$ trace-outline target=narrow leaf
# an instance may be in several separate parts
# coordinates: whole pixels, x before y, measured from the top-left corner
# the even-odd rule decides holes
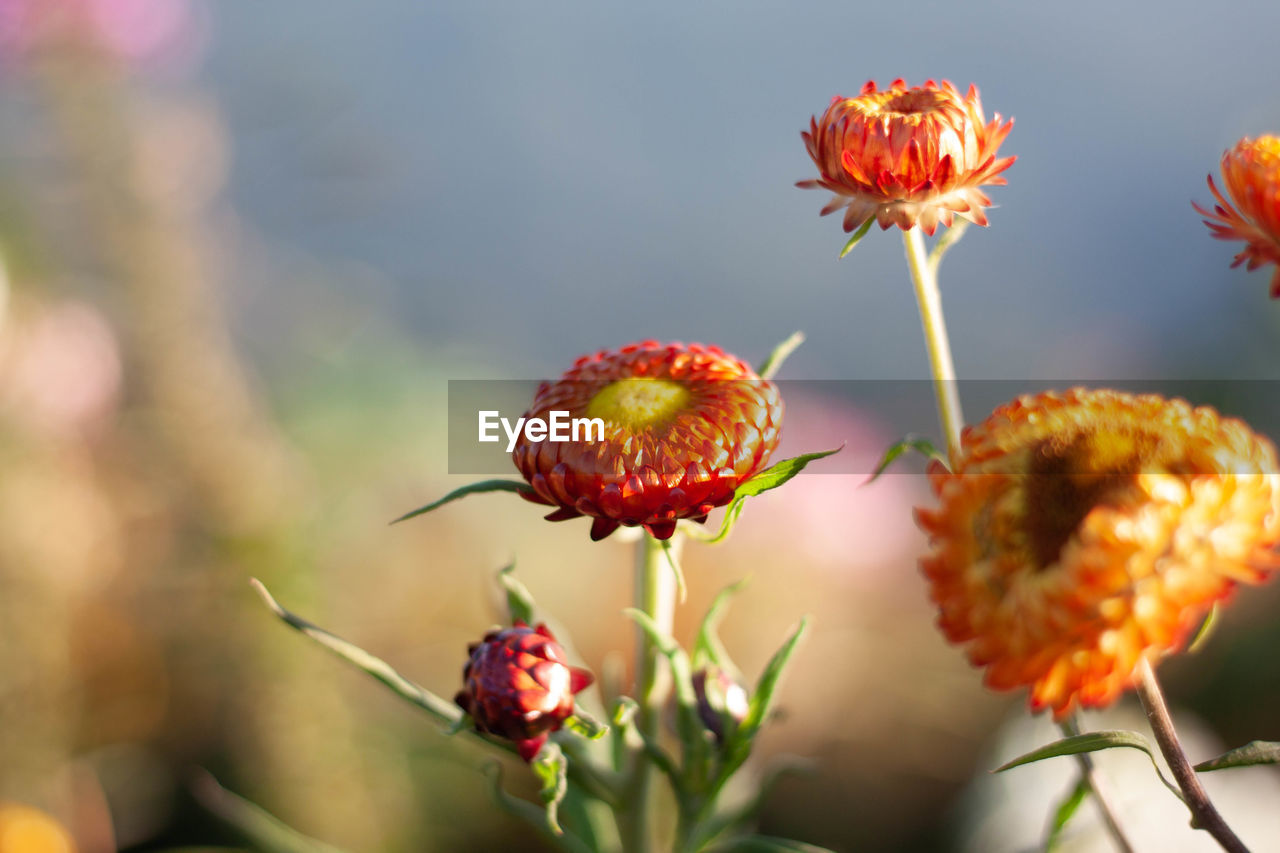
[[[1051,853],[1056,847],[1067,824],[1091,792],[1088,781],[1082,777],[1064,799],[1058,805],[1053,815],[1045,841],[1044,849],[1047,853]]]
[[[572,833],[554,832],[549,827],[544,810],[525,800],[507,793],[502,787],[502,766],[495,761],[485,765],[484,772],[490,781],[489,790],[494,803],[503,811],[524,820],[553,840],[558,847],[571,853],[595,853],[592,848]]]
[[[531,594],[525,585],[514,576],[514,562],[498,571],[498,580],[505,590],[510,619],[512,623],[518,620],[523,621],[527,624],[534,624],[535,605]]]
[[[502,491],[529,494],[534,494],[533,488],[523,481],[505,480],[488,480],[466,485],[454,490],[441,499],[409,512],[392,521],[392,525],[418,516],[434,510],[446,504],[472,494]]]
[[[562,835],[563,831],[558,822],[558,810],[567,793],[567,761],[559,745],[552,741],[548,741],[529,765],[541,783],[540,796],[544,805],[547,825],[554,835]]]
[[[808,626],[809,618],[805,616],[770,660],[762,674],[751,697],[749,709],[740,729],[740,733],[749,738],[753,737],[766,720],[774,704],[775,693],[782,676]]]
[[[947,461],[944,455],[926,438],[909,434],[903,439],[889,447],[869,479],[863,485],[870,484],[880,477],[894,461],[908,451],[913,451],[929,459],[938,461],[945,465]]]
[[[262,853],[340,853],[339,849],[304,835],[278,819],[256,804],[222,787],[214,777],[206,771],[198,769],[191,780],[190,788],[196,800],[210,813],[234,829]]]
[[[407,701],[427,711],[440,721],[447,724],[456,724],[463,714],[460,708],[403,677],[384,661],[327,631],[288,611],[278,604],[260,581],[251,578],[250,583],[273,613],[286,624],[367,673]]]
[[[602,722],[597,720],[580,707],[575,709],[575,713],[564,721],[564,727],[574,733],[590,740],[599,740],[609,733],[610,727]]]
[[[736,681],[743,682],[742,675],[731,659],[718,634],[718,629],[730,598],[741,590],[749,579],[744,578],[723,589],[714,599],[702,621],[694,646],[693,665],[695,669],[702,669],[709,663],[714,664]]]
[[[1280,763],[1280,742],[1255,741],[1231,750],[1217,757],[1195,765],[1194,769],[1201,772],[1255,765]]]
[[[759,376],[765,379],[772,379],[777,373],[786,360],[806,339],[804,333],[800,331],[796,331],[790,336],[775,347],[758,369]]]
[[[872,225],[875,221],[875,217],[871,216],[854,232],[840,253],[839,258],[842,259],[847,256],[869,231]]]
[[[1210,637],[1216,625],[1220,609],[1219,604],[1215,602],[1201,623],[1188,647],[1188,652],[1194,653],[1200,650]]]
[[[1049,758],[1098,751],[1111,748],[1125,747],[1138,749],[1147,754],[1161,780],[1179,799],[1184,798],[1180,790],[1165,777],[1156,760],[1154,751],[1145,737],[1135,732],[1118,730],[1085,733],[1065,738],[1051,743],[1016,758],[992,771],[996,773]]]
[[[832,455],[843,449],[844,445],[834,449],[802,455],[781,461],[739,485],[735,491],[733,498],[726,508],[721,529],[713,536],[699,536],[694,532],[695,537],[709,543],[714,543],[724,540],[728,535],[741,512],[745,500],[780,486],[796,476],[812,461]]]
[[[675,550],[671,539],[657,540],[663,551],[667,562],[674,576],[677,590],[678,601],[682,604],[687,600],[687,589],[685,577],[681,566],[675,554]]]

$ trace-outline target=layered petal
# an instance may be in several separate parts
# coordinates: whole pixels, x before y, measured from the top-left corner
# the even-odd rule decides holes
[[[985,682],[994,689],[1029,688],[1033,710],[1050,708],[1059,719],[1077,706],[1104,707],[1134,682],[1137,663],[1179,650],[1215,601],[1225,599],[1239,584],[1263,581],[1277,564],[1270,550],[1280,539],[1280,482],[1273,445],[1237,420],[1220,418],[1213,410],[1155,396],[1077,389],[1023,397],[999,408],[980,426],[967,428],[950,470],[936,463],[929,474],[939,506],[916,511],[919,524],[930,537],[931,551],[920,563],[939,609],[939,626],[951,642],[964,646],[971,663],[985,669]]]
[[[1277,265],[1271,280],[1271,298],[1280,298],[1280,136],[1263,136],[1256,139],[1243,138],[1222,156],[1221,174],[1230,202],[1226,199],[1215,184],[1212,176],[1208,176],[1208,185],[1216,201],[1212,210],[1208,210],[1193,201],[1193,207],[1206,218],[1205,222],[1216,239],[1245,241],[1246,245],[1233,259],[1232,268],[1246,263],[1248,271],[1267,264]]]
[[[812,118],[809,130],[802,133],[809,154],[821,176],[796,184],[802,188],[824,188],[836,194],[820,213],[824,216],[844,207],[844,231],[853,231],[874,216],[883,230],[895,225],[906,231],[918,225],[931,236],[939,224],[951,226],[956,214],[982,226],[988,224],[983,209],[992,203],[978,187],[1007,183],[1001,175],[1017,158],[997,158],[997,151],[1014,123],[997,115],[987,122],[975,86],[962,96],[948,80],[910,88],[900,78],[881,91],[872,80],[856,98],[836,97],[821,118]]]

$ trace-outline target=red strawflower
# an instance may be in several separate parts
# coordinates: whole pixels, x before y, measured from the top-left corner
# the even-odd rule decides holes
[[[747,364],[714,346],[646,341],[580,358],[558,381],[541,385],[526,417],[548,418],[551,411],[567,411],[572,418],[600,418],[604,423],[603,440],[531,441],[522,433],[512,454],[516,465],[533,488],[529,501],[559,507],[546,518],[557,521],[582,516],[594,517],[591,538],[599,541],[621,526],[642,526],[657,539],[670,538],[680,518],[704,522],[709,511],[730,501],[737,486],[763,469],[778,441],[784,406],[775,384],[759,377]]]
[[[592,684],[594,679],[589,671],[569,666],[565,651],[543,623],[532,629],[518,619],[512,628],[487,633],[481,642],[468,647],[470,657],[463,671],[464,685],[454,701],[472,717],[477,730],[513,741],[526,763],[536,756],[550,733],[559,729],[574,712],[574,695]]]

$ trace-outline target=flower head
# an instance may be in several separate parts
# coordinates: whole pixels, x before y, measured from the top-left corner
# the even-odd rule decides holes
[[[480,643],[469,646],[470,657],[464,669],[464,686],[454,701],[471,716],[478,730],[513,741],[524,761],[532,761],[552,731],[558,730],[574,711],[574,694],[593,684],[593,676],[587,671],[569,666],[566,653],[544,624],[530,629],[525,622],[517,620],[512,628],[489,632]]]
[[[604,424],[603,440],[531,441],[523,433],[513,452],[514,462],[536,493],[528,499],[558,508],[546,518],[563,520],[585,515],[594,518],[590,536],[599,541],[622,525],[643,527],[658,539],[670,538],[679,519],[703,521],[711,510],[730,501],[737,486],[761,470],[778,442],[784,406],[775,385],[759,377],[747,364],[713,346],[647,341],[582,357],[556,382],[542,384],[526,417],[547,418],[551,411],[567,411],[571,418],[599,418]]]
[[[949,81],[910,88],[899,78],[882,91],[870,80],[855,98],[836,97],[820,119],[812,118],[810,129],[801,135],[821,177],[796,184],[803,188],[824,188],[836,194],[821,212],[823,216],[845,207],[843,227],[849,233],[874,216],[884,230],[895,224],[907,231],[918,223],[928,235],[933,235],[939,223],[950,227],[955,213],[981,226],[988,224],[983,209],[992,203],[978,187],[1007,183],[1001,175],[1017,158],[996,158],[996,152],[1013,125],[996,114],[991,122],[986,122],[977,90],[973,85],[963,97]]]
[[[998,690],[1029,686],[1032,709],[1052,708],[1058,719],[1079,706],[1106,706],[1134,682],[1136,664],[1179,649],[1210,607],[1240,583],[1258,583],[1278,564],[1268,550],[1280,540],[1280,480],[1273,445],[1237,420],[1220,418],[1213,410],[1155,396],[1079,389],[1023,397],[999,408],[980,426],[967,428],[950,470],[935,462],[929,476],[940,507],[916,512],[933,548],[920,563],[940,611],[939,624],[949,641],[965,646],[971,663],[986,668],[985,683]]]
[[[1271,280],[1271,298],[1280,298],[1280,136],[1262,136],[1255,140],[1244,138],[1223,154],[1221,165],[1222,178],[1234,207],[1215,186],[1212,174],[1208,178],[1209,187],[1217,203],[1211,213],[1193,201],[1193,207],[1207,218],[1205,222],[1216,239],[1243,240],[1248,244],[1233,259],[1232,268],[1247,262],[1247,270],[1253,270],[1267,263],[1275,264],[1277,268]]]

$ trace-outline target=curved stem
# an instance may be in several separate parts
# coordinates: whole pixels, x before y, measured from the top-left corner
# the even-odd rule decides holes
[[[1075,755],[1082,777],[1092,793],[1107,829],[1118,848],[1125,853],[1133,853],[1133,849],[1117,819],[1115,811],[1110,802],[1110,795],[1108,787],[1098,772],[1091,756],[1087,753],[1079,753]],[[1070,715],[1060,723],[1060,728],[1066,736],[1073,736],[1081,734],[1075,716]]]
[[[1223,849],[1235,853],[1248,853],[1248,848],[1235,834],[1211,802],[1185,754],[1179,741],[1160,687],[1149,661],[1143,658],[1138,667],[1139,679],[1137,690],[1160,749],[1166,760],[1192,814],[1192,827],[1207,831]]]
[[[652,618],[662,633],[669,635],[673,627],[676,590],[675,575],[667,561],[661,543],[646,533],[636,545],[635,598],[637,607]],[[639,696],[637,725],[644,738],[656,743],[660,735],[662,711],[671,687],[671,678],[662,653],[655,642],[643,629],[637,628],[637,650],[636,673]],[[647,756],[641,752],[635,757],[628,793],[630,813],[626,822],[625,849],[630,853],[648,853],[661,849],[656,837],[655,768]]]
[[[917,299],[934,382],[940,421],[950,450],[954,453],[959,447],[963,419],[956,382],[956,376],[946,329],[936,277],[936,265],[930,263],[919,226],[904,232],[904,240],[909,268]]]

